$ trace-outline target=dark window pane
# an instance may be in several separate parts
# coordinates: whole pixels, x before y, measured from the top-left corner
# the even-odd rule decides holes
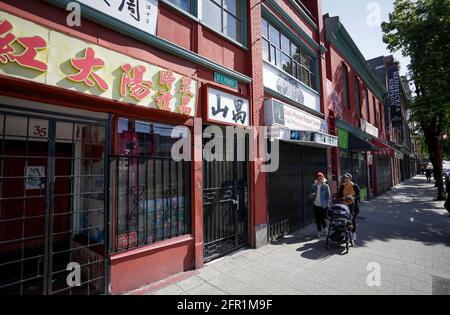
[[[308,67],[309,66],[308,63],[308,56],[306,52],[302,51],[301,52],[300,56],[301,58],[300,63],[301,61],[302,66]]]
[[[261,20],[262,36],[265,37],[266,39],[270,38],[268,36],[268,22],[264,19]]]
[[[342,64],[342,90],[343,100],[346,107],[349,108],[350,106],[348,96],[348,70],[346,65],[344,64]]]
[[[116,200],[118,221],[115,247],[117,251],[146,245],[160,240],[172,238],[191,231],[190,221],[185,219],[190,217],[189,189],[190,181],[190,162],[176,162],[172,159],[171,150],[174,142],[181,138],[188,136],[188,129],[184,127],[177,127],[158,123],[120,119],[118,126],[120,148],[128,148],[128,154],[114,157],[113,166],[117,192]],[[172,140],[172,134],[179,137]],[[132,146],[137,149],[131,150]]]
[[[281,51],[278,49],[277,48],[275,52],[276,54],[276,66],[281,67]]]
[[[271,44],[270,49],[270,62],[275,65],[276,65],[276,53],[277,49],[273,46]]]
[[[223,3],[224,10],[228,11],[230,13],[240,20],[242,20],[242,0],[224,0]]]
[[[300,62],[299,50],[297,46],[295,44],[291,43],[291,56],[295,61]]]
[[[310,86],[310,80],[309,71],[302,66],[301,69],[302,74],[301,72],[302,79],[300,80],[307,85]]]
[[[174,4],[178,7],[184,10],[185,11],[190,12],[190,0],[167,0],[170,2]]]
[[[270,61],[269,44],[270,43],[266,40],[264,39],[262,40],[263,48],[263,60]]]
[[[241,41],[241,22],[237,21],[232,15],[225,12],[224,13],[224,24],[223,33],[233,39],[239,42]]]
[[[297,63],[293,61],[292,68],[292,75],[296,78],[298,79],[299,78],[298,73],[298,67]]]
[[[280,48],[280,34],[278,30],[276,29],[271,25],[269,25],[269,29],[270,35],[269,33],[270,38],[269,39],[272,45],[275,45],[276,48]]]
[[[315,59],[313,57],[309,56],[308,55],[309,63],[309,70],[314,73],[316,72],[316,66]]]
[[[290,43],[288,39],[282,34],[281,35],[281,50],[289,56],[290,56]]]
[[[316,77],[315,75],[311,73],[310,76],[310,84],[311,82],[310,87],[313,88],[315,90],[317,90],[317,84]]]
[[[287,55],[283,53],[281,55],[281,61],[282,69],[287,72],[291,74],[292,74],[292,65],[291,58]]]
[[[212,1],[210,0],[204,0],[202,6],[203,22],[207,25],[220,32],[222,32],[222,17],[221,19],[222,12],[221,8]]]
[[[358,117],[359,117],[361,113],[360,102],[360,92],[359,85],[359,81],[355,76],[354,83],[354,94],[355,100],[354,98],[355,105],[356,111],[357,109]]]

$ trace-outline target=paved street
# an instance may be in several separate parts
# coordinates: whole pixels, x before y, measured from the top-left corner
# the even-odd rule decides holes
[[[231,294],[236,295],[261,295],[353,294],[450,294],[450,219],[441,202],[433,201],[435,189],[432,184],[427,184],[424,178],[419,176],[395,188],[390,192],[372,201],[363,203],[359,221],[357,247],[350,249],[349,255],[341,255],[343,249],[326,250],[324,240],[316,239],[313,225],[276,243],[265,246],[256,250],[243,250],[208,264],[200,270],[192,273],[190,277],[163,287],[159,285],[141,289],[139,294],[200,295]],[[366,279],[370,272],[366,269],[370,262],[378,263],[381,268],[381,286],[368,287]]]

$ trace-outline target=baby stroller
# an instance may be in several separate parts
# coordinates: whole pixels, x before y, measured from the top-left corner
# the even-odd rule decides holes
[[[337,247],[345,244],[346,248],[346,253],[348,253],[350,245],[353,247],[354,245],[352,238],[352,214],[348,206],[344,204],[334,204],[330,209],[328,213],[328,217],[330,222],[328,232],[326,239],[326,246],[328,250],[330,247],[330,243],[334,243]]]

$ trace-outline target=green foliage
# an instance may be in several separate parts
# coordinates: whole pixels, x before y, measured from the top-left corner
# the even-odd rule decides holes
[[[409,69],[416,87],[417,95],[411,105],[412,117],[417,122],[425,129],[432,129],[433,133],[440,133],[450,128],[450,0],[396,0],[394,4],[394,12],[390,14],[390,21],[382,24],[384,35],[384,42],[388,44],[388,48],[392,51],[401,51],[403,55],[411,57],[411,63]]]
[[[450,0],[395,0],[394,5],[394,10],[389,17],[389,22],[381,24],[384,34],[383,40],[391,51],[401,51],[404,56],[410,56],[411,62],[409,69],[416,88],[416,95],[411,105],[412,119],[420,125],[434,170],[436,182],[438,189],[438,200],[446,199],[442,178],[442,159],[448,149],[448,141],[442,141],[442,135],[450,129],[450,4]]]

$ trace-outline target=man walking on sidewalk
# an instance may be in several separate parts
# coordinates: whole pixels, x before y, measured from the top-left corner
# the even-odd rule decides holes
[[[430,183],[431,181],[432,174],[432,170],[429,166],[426,170],[426,174],[427,182]]]
[[[312,193],[314,213],[318,231],[317,237],[325,236],[327,233],[326,217],[330,201],[330,191],[329,187],[326,182],[325,176],[322,172],[316,173],[316,180],[312,187]]]

